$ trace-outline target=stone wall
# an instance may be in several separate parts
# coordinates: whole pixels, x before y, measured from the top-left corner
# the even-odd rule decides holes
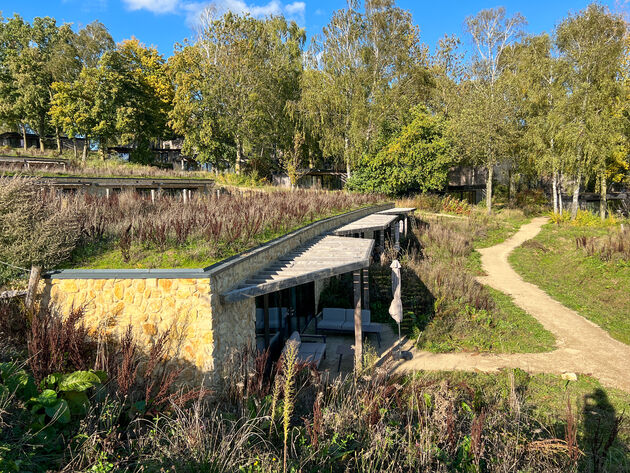
[[[135,338],[142,347],[149,347],[160,334],[170,331],[171,355],[190,369],[186,370],[189,377],[195,377],[204,372],[212,371],[215,367],[215,341],[216,328],[212,317],[210,284],[208,278],[196,279],[168,279],[148,278],[144,279],[46,279],[44,287],[43,304],[54,304],[63,315],[67,315],[71,310],[82,307],[85,312],[84,320],[93,335],[106,334],[119,338],[131,324]],[[234,332],[222,331],[223,344],[241,342]]]

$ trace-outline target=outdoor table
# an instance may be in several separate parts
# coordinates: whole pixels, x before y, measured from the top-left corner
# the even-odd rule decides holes
[[[362,325],[362,329],[364,337],[370,334],[376,334],[379,348],[381,348],[381,335],[383,327],[382,323],[368,323]]]

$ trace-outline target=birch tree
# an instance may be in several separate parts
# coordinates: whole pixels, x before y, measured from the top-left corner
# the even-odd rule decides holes
[[[566,83],[568,87],[566,113],[570,118],[569,126],[565,127],[567,136],[565,142],[572,144],[571,151],[574,156],[569,165],[575,178],[573,194],[572,218],[576,218],[580,188],[585,178],[592,174],[598,179],[600,194],[600,215],[603,220],[606,215],[606,204],[607,182],[606,169],[616,143],[620,126],[619,117],[615,112],[615,105],[623,97],[620,79],[625,45],[624,39],[626,27],[622,17],[611,13],[602,5],[592,4],[581,12],[568,17],[557,27],[556,38],[557,46],[569,70]]]
[[[413,24],[410,12],[397,8],[392,0],[370,0],[365,2],[364,9],[358,0],[349,0],[346,8],[336,11],[320,35],[315,38],[307,54],[307,67],[303,74],[301,108],[312,130],[318,137],[324,155],[336,157],[344,164],[349,178],[353,166],[364,151],[369,150],[383,123],[391,121],[398,130],[409,120],[409,110],[419,102],[427,100],[429,79],[426,50],[419,40],[419,29]]]
[[[507,48],[522,36],[525,19],[519,14],[508,17],[503,7],[481,11],[466,20],[466,30],[472,40],[474,53],[469,69],[470,80],[462,84],[460,91],[463,97],[460,102],[461,106],[453,118],[452,129],[461,152],[469,158],[472,163],[484,166],[487,170],[486,191],[486,205],[488,214],[492,213],[492,185],[494,168],[510,151],[513,141],[512,136],[514,121],[508,114],[515,108],[508,102],[510,98],[505,88],[506,83],[501,80],[505,64],[501,59]]]

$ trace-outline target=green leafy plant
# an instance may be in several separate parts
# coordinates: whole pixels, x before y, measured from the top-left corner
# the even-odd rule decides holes
[[[54,423],[66,424],[70,423],[72,416],[81,416],[86,414],[90,403],[87,393],[88,390],[102,384],[107,380],[107,376],[103,371],[77,371],[67,374],[54,373],[44,378],[40,384],[42,391],[39,395],[30,399],[27,403],[30,407],[30,412],[35,416],[31,428],[34,430],[43,429]]]

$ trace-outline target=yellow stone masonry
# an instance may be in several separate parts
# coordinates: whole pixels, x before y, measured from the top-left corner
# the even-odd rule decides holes
[[[85,323],[95,335],[99,331],[120,337],[131,324],[135,338],[147,349],[157,337],[169,330],[173,348],[172,357],[191,365],[191,374],[196,378],[215,369],[215,354],[217,342],[215,334],[217,328],[212,316],[212,300],[209,278],[198,279],[46,279],[43,297],[44,303],[53,305],[64,315],[81,306],[85,312]],[[234,333],[227,333],[222,345],[231,344]],[[245,338],[253,338],[253,321],[250,333],[240,334]]]

